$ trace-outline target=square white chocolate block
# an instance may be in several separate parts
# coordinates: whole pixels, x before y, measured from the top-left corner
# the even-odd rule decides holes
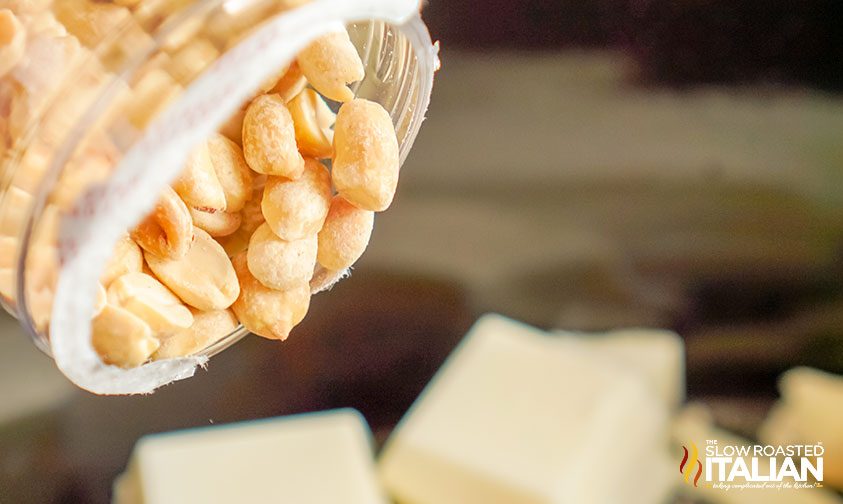
[[[377,484],[374,469],[370,432],[363,417],[354,410],[337,410],[326,412],[146,436],[137,443],[126,472],[115,482],[113,502],[117,504],[258,503],[322,504],[328,503],[382,504],[386,502]]]
[[[602,334],[582,334],[561,332],[558,334],[576,336],[603,356],[614,359],[618,366],[622,366],[645,377],[649,384],[673,412],[684,402],[686,385],[685,372],[685,350],[683,340],[674,332],[657,329],[621,329]]]
[[[824,457],[824,484],[843,491],[843,376],[836,375],[807,367],[799,367],[787,371],[780,379],[779,386],[781,398],[772,409],[758,432],[759,439],[768,444],[796,444],[822,442],[826,451]]]
[[[482,316],[390,437],[379,462],[379,474],[388,492],[401,504],[437,504],[448,503],[519,504],[606,503],[653,504],[665,500],[670,484],[665,467],[668,408],[643,375],[617,365],[615,359],[605,357],[577,339],[554,336],[497,315]]]

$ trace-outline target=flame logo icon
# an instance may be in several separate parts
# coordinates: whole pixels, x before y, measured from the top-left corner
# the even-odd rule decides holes
[[[702,472],[702,464],[698,458],[698,451],[697,447],[694,443],[690,443],[691,448],[690,453],[688,449],[683,445],[684,454],[681,462],[679,466],[680,472],[684,477],[685,484],[691,484],[691,478],[696,465],[696,472],[693,478],[693,483],[694,487],[698,487],[698,480],[700,479]]]

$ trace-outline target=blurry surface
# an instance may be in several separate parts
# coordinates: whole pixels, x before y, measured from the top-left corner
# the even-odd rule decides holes
[[[17,321],[0,310],[0,385],[0,428],[4,424],[21,420],[28,415],[36,414],[55,407],[71,397],[75,389],[58,370],[50,359],[39,352],[24,334]]]
[[[529,55],[446,53],[427,123],[403,172],[401,194],[393,209],[379,218],[369,253],[362,263],[445,273],[466,284],[481,305],[545,325],[610,327],[626,324],[672,325],[681,313],[690,313],[692,296],[710,295],[727,281],[731,297],[777,295],[784,304],[806,291],[841,288],[831,280],[839,269],[839,249],[843,223],[843,146],[838,139],[843,127],[843,100],[816,93],[784,91],[773,95],[708,88],[686,93],[631,87],[622,80],[628,61],[609,54]],[[740,305],[722,308],[740,317],[752,318]],[[717,308],[702,316],[722,316]]]

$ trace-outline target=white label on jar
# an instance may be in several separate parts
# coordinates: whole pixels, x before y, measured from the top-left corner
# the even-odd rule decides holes
[[[62,266],[55,297],[50,336],[53,357],[60,370],[79,387],[98,394],[132,394],[149,393],[161,386],[193,375],[197,366],[207,362],[205,357],[191,357],[154,362],[130,370],[103,364],[90,342],[91,317],[98,278],[120,236],[139,222],[153,207],[158,195],[177,175],[191,150],[212,133],[278,69],[289,62],[310,41],[322,34],[344,28],[344,24],[359,20],[378,19],[396,25],[418,21],[419,0],[317,0],[272,19],[235,47],[228,51],[187,89],[184,94],[148,127],[140,141],[129,150],[107,183],[89,188],[63,220],[59,240],[59,252]],[[421,37],[414,25],[412,41],[422,68],[430,68],[430,82],[436,57],[426,32]],[[429,84],[423,92],[429,95]]]

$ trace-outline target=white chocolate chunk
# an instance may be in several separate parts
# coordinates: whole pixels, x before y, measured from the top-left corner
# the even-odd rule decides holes
[[[644,376],[652,388],[670,409],[675,410],[685,401],[685,355],[683,341],[678,335],[670,331],[653,329],[624,329],[597,335],[559,332],[560,335],[576,338],[589,345],[591,349],[605,356],[616,360],[618,366],[625,367]]]
[[[677,487],[681,495],[689,499],[714,504],[843,504],[843,500],[825,488],[791,489],[763,488],[748,488],[742,491],[734,488],[728,491],[713,487],[711,483],[706,482],[707,476],[704,470],[697,486],[685,484],[678,473],[678,462],[674,467],[675,475],[679,480]],[[672,452],[680,458],[683,454],[682,446],[695,441],[699,450],[704,450],[704,446],[699,446],[709,440],[715,440],[720,447],[733,446],[742,447],[755,445],[751,441],[713,425],[710,411],[703,405],[696,403],[685,407],[675,419],[671,428],[671,437],[674,445]],[[769,458],[762,455],[757,462],[759,468],[765,468],[769,471],[770,463]],[[732,482],[739,485],[745,482],[744,478],[738,477]],[[701,454],[698,458],[703,465],[707,464],[705,455]],[[785,478],[793,486],[793,478]],[[812,438],[811,445],[821,438]],[[830,451],[826,449],[826,463]],[[781,456],[777,463],[782,464]]]
[[[781,397],[759,430],[759,437],[763,442],[776,445],[803,444],[811,444],[817,441],[822,441],[826,450],[824,458],[824,482],[831,487],[843,490],[843,429],[839,426],[843,425],[843,377],[811,368],[799,367],[787,371],[780,379],[779,386]]]
[[[114,504],[179,504],[187,502],[220,503],[236,502],[310,504],[334,503],[353,504],[385,504],[386,500],[377,485],[372,460],[371,435],[363,417],[354,410],[338,410],[277,419],[148,436],[141,439],[136,446],[125,473],[118,478],[114,487]]]
[[[479,320],[456,352],[452,355],[389,439],[380,459],[379,470],[382,482],[397,501],[423,504],[468,502],[504,504],[623,503],[649,504],[665,498],[672,481],[661,471],[667,447],[664,438],[668,411],[641,375],[616,369],[615,363],[571,338],[558,338],[492,314]]]

